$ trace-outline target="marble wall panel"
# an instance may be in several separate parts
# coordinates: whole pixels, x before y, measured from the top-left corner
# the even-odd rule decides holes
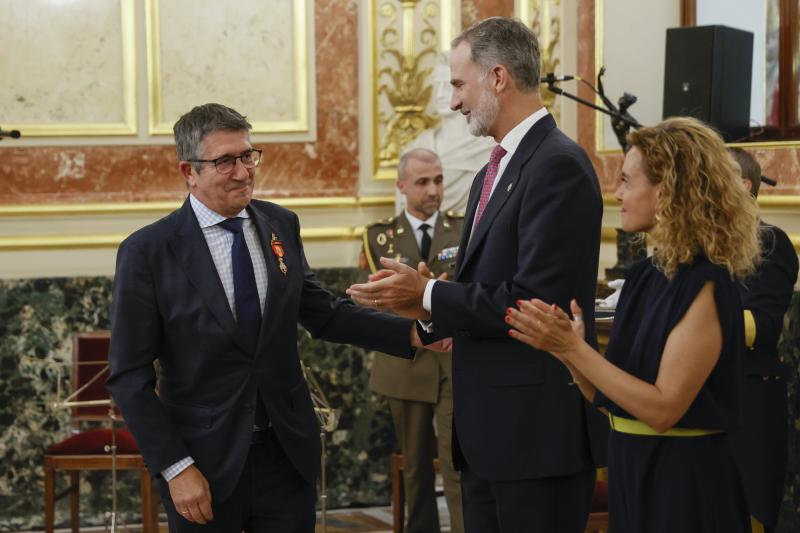
[[[109,329],[108,307],[112,281],[107,277],[6,281],[0,283],[0,461],[0,531],[41,528],[43,517],[43,486],[42,457],[46,447],[69,434],[68,414],[63,411],[53,411],[49,406],[55,398],[55,378],[57,363],[71,361],[71,332]],[[299,347],[302,358],[315,374],[332,406],[339,411],[340,420],[337,430],[328,436],[328,508],[368,504],[388,504],[390,491],[389,458],[395,446],[390,414],[384,401],[367,390],[368,372],[372,356],[364,350],[312,339],[302,330]],[[102,525],[111,504],[109,496],[110,479],[106,472],[97,472],[83,478],[81,486],[82,524]],[[129,524],[139,522],[138,478],[134,473],[120,473],[119,508],[122,521]],[[320,282],[338,294],[357,279],[357,269],[321,269],[316,272]],[[57,524],[66,525],[69,519],[67,502],[58,505]],[[64,489],[67,483],[61,478],[58,488]]]
[[[0,50],[4,51],[0,67],[0,114],[4,124],[121,123],[124,119],[124,76],[122,16],[122,6],[127,0],[99,2],[84,0],[72,2],[54,2],[47,0],[29,0],[25,2],[2,0],[0,6],[5,25],[0,35]],[[13,53],[14,49],[25,53]]]
[[[269,3],[269,14],[264,12],[264,2],[257,0],[241,0],[235,3],[188,0],[150,1],[159,21],[156,55],[159,68],[158,78],[160,122],[164,122],[169,133],[171,125],[186,111],[186,106],[212,101],[220,101],[243,111],[258,132],[260,123],[299,121],[297,104],[305,106],[307,102],[297,102],[302,95],[297,84],[298,67],[306,67],[304,60],[301,65],[296,64],[295,19],[294,5],[299,2],[287,1]]]
[[[358,118],[358,18],[359,0],[316,0],[314,4],[316,57],[317,140],[309,143],[256,144],[264,150],[264,160],[256,182],[256,195],[265,197],[354,196],[358,190],[359,165]],[[11,140],[0,142],[0,181],[4,185],[0,193],[0,206],[24,203],[100,202],[178,200],[185,196],[186,189],[176,170],[176,158],[173,146],[97,146],[15,147]],[[250,109],[239,109],[247,115]]]
[[[515,0],[461,0],[461,26],[464,30],[477,22],[486,18],[494,16],[513,17],[515,13]]]

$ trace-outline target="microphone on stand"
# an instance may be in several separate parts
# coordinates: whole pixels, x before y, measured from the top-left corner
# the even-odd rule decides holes
[[[2,128],[0,128],[0,138],[4,137],[8,137],[16,139],[21,137],[21,134],[19,130],[12,130],[8,131],[6,130],[2,130]]]
[[[576,80],[580,80],[580,77],[567,75],[559,76],[554,75],[554,73],[550,72],[552,73],[547,73],[544,77],[540,78],[540,83],[551,84],[564,81]]]
[[[761,181],[766,184],[772,186],[777,186],[777,181],[766,176],[762,175],[761,177]]]

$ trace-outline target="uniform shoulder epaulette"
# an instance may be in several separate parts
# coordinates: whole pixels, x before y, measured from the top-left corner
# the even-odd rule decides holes
[[[465,214],[463,211],[448,210],[446,213],[447,216],[451,218],[464,218]]]
[[[385,226],[393,224],[395,222],[396,216],[391,217],[371,222],[366,225],[367,229],[370,229],[374,227],[381,226]]]

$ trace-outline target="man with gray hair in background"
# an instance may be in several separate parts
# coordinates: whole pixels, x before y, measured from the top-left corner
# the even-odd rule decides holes
[[[347,292],[359,303],[378,306],[418,320],[428,320],[425,335],[434,338],[453,337],[454,463],[461,471],[465,529],[469,533],[583,533],[591,505],[596,468],[606,462],[608,421],[584,400],[566,368],[556,358],[511,339],[505,319],[506,310],[522,299],[539,298],[568,310],[573,297],[584,311],[585,339],[595,346],[594,301],[600,240],[602,201],[598,180],[585,151],[558,130],[538,93],[540,56],[536,35],[517,19],[489,18],[469,28],[453,41],[450,59],[452,95],[451,108],[465,114],[471,134],[491,137],[497,142],[487,166],[477,174],[470,191],[453,281],[437,280],[391,259],[381,259],[384,270],[367,283],[352,286]]]

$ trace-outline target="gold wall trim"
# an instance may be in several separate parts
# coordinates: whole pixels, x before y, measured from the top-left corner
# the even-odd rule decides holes
[[[611,244],[616,245],[616,230],[615,228],[603,226],[601,229],[601,243]],[[800,255],[800,233],[789,233],[788,236],[796,252]]]
[[[0,217],[75,216],[118,214],[153,214],[169,212],[180,207],[184,201],[106,203],[65,204],[29,204],[0,206]],[[263,198],[290,209],[336,208],[354,208],[394,206],[395,196],[385,196],[355,197],[318,197],[273,199]]]
[[[116,248],[128,235],[117,233],[113,234],[75,235],[23,236],[0,237],[0,252],[31,251],[78,249]],[[363,226],[357,227],[314,227],[301,229],[301,237],[305,242],[316,241],[360,241],[363,231]]]
[[[369,42],[367,55],[372,118],[371,130],[372,140],[371,173],[374,179],[380,181],[395,181],[397,159],[403,146],[424,130],[438,125],[439,118],[437,114],[427,113],[432,92],[428,77],[425,73],[429,61],[422,59],[448,48],[455,32],[459,28],[457,0],[367,0],[366,5]],[[379,37],[379,17],[387,18],[392,26],[387,27]],[[382,93],[390,100],[382,115],[380,101]],[[420,5],[422,9],[421,24],[415,24],[415,10]],[[434,26],[430,22],[438,14],[438,25]],[[423,46],[423,50],[415,50],[418,39]],[[390,57],[394,60],[381,63],[383,57]],[[381,78],[391,81],[382,84]]]
[[[47,124],[25,123],[7,123],[3,125],[5,129],[20,129],[25,137],[49,137],[72,136],[136,135],[138,130],[136,91],[136,48],[135,25],[135,0],[119,0],[121,20],[122,60],[123,106],[123,123],[69,123]]]
[[[593,79],[588,81],[594,85],[600,68],[603,64],[604,26],[604,0],[595,0],[594,25],[594,58]],[[605,115],[595,109],[594,113],[595,123],[595,151],[597,154],[614,153],[615,149],[606,151],[604,147],[604,119]],[[594,100],[597,105],[604,106],[600,96],[595,94]],[[621,148],[615,152],[622,153]]]
[[[800,195],[761,195],[757,200],[760,207],[768,209],[788,208],[791,209],[800,209]],[[604,207],[614,207],[619,206],[619,202],[615,198],[613,194],[609,193],[602,194]]]
[[[293,42],[296,96],[295,120],[279,121],[270,121],[258,120],[254,117],[248,117],[252,127],[251,133],[306,133],[310,131],[309,113],[310,103],[308,60],[308,17],[307,0],[291,0],[293,16]],[[145,0],[148,71],[149,97],[149,134],[154,135],[173,135],[173,122],[164,122],[162,115],[161,89],[160,46],[159,39],[160,25],[158,9],[159,0]]]
[[[0,237],[0,252],[35,251],[78,249],[116,248],[128,236],[125,234],[97,234],[93,235],[69,235],[10,237]],[[363,226],[352,227],[342,226],[340,227],[319,227],[301,228],[301,238],[307,242],[352,241],[362,240]],[[601,230],[601,242],[608,244],[616,244],[616,229],[603,226]],[[800,233],[791,233],[789,237],[796,251],[800,254]]]

